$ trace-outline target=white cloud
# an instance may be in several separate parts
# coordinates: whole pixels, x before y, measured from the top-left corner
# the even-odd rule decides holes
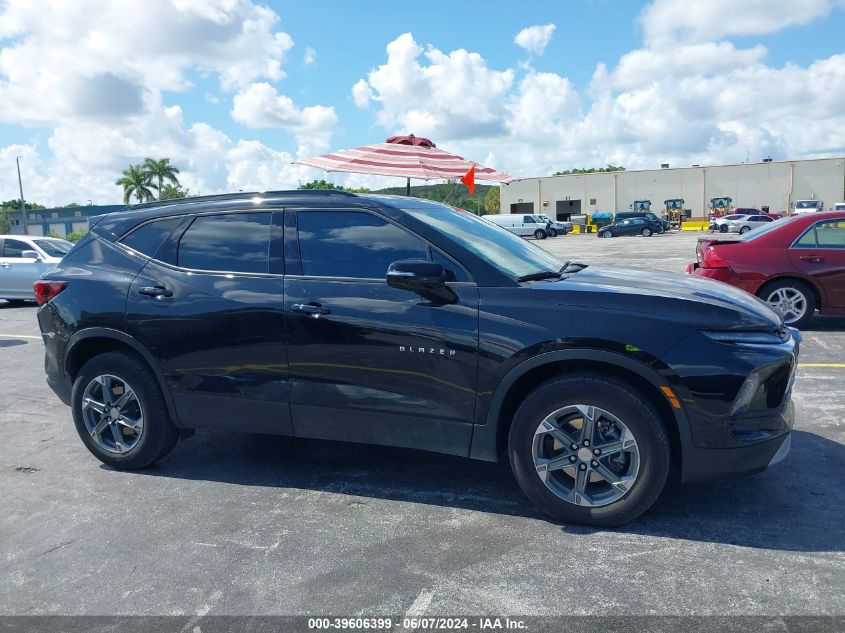
[[[642,12],[641,19],[646,40],[649,43],[719,41],[735,35],[746,36],[773,33],[790,26],[806,24],[829,14],[832,9],[845,3],[841,0],[732,0],[655,0]]]
[[[234,120],[253,128],[278,128],[291,132],[296,139],[299,155],[304,156],[322,152],[328,149],[337,117],[334,108],[317,105],[298,109],[290,98],[284,95],[279,95],[274,87],[267,83],[262,82],[253,84],[235,95],[231,115]]]
[[[261,79],[280,80],[285,76],[281,66],[293,42],[289,34],[276,30],[280,19],[272,10],[245,0],[176,0],[172,2],[120,3],[103,0],[84,0],[51,3],[48,18],[43,4],[24,0],[10,0],[0,8],[0,38],[9,41],[0,52],[0,122],[40,125],[70,118],[109,118],[143,113],[146,94],[163,90],[183,90],[190,87],[189,71],[196,70],[216,75],[225,90],[235,89]]]
[[[307,47],[304,52],[303,61],[304,65],[308,66],[316,62],[317,54],[315,50],[311,47]]]
[[[550,23],[545,25],[536,25],[522,29],[514,38],[514,42],[520,47],[535,55],[542,55],[546,47],[549,43],[556,28],[555,24]]]
[[[776,68],[766,64],[767,49],[759,44],[742,47],[722,39],[680,41],[669,47],[646,40],[643,47],[623,55],[614,66],[598,65],[584,97],[562,74],[535,71],[530,65],[495,70],[477,53],[460,50],[447,53],[420,45],[407,33],[387,45],[387,61],[354,84],[352,97],[359,106],[375,105],[375,118],[388,134],[412,132],[431,137],[440,147],[480,160],[519,176],[546,174],[561,168],[621,164],[629,168],[656,167],[661,161],[677,165],[735,162],[765,157],[792,158],[845,154],[845,53],[802,66],[791,64]],[[756,13],[742,8],[742,30],[762,29],[751,17],[770,11],[758,6]],[[780,16],[780,28],[801,19],[792,11]],[[804,9],[823,15],[825,8],[804,3]],[[660,32],[653,17],[650,36]],[[657,0],[651,8],[662,9],[664,0]],[[699,31],[709,31],[704,17]],[[760,25],[769,18],[759,15]]]

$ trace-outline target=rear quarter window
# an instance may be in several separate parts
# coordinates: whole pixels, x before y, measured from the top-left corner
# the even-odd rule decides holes
[[[157,220],[145,223],[134,229],[121,239],[120,243],[132,249],[149,257],[154,258],[160,247],[170,235],[173,230],[183,221],[183,218],[169,218],[167,219]]]

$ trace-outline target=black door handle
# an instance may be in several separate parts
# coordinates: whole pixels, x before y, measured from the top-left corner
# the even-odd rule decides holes
[[[305,314],[309,316],[318,317],[321,315],[327,315],[331,313],[331,310],[318,304],[312,303],[307,304],[292,304],[290,307],[291,311]]]
[[[156,298],[165,297],[173,297],[173,292],[163,286],[146,286],[138,289],[139,294]]]

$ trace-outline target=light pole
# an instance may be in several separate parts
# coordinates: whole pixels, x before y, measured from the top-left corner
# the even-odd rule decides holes
[[[28,235],[28,227],[27,222],[26,211],[22,186],[19,162],[19,157],[16,157],[17,173],[19,182],[20,200],[23,224],[23,231],[24,235]]]

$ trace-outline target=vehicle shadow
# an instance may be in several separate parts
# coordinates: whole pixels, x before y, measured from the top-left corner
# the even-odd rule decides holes
[[[544,520],[549,520],[522,495],[507,465],[481,462],[411,450],[262,435],[204,432],[179,445],[169,458],[142,473],[151,476],[224,482],[242,485],[309,490],[466,509]],[[615,530],[619,532],[788,551],[843,551],[845,540],[840,511],[845,503],[845,478],[838,476],[845,468],[845,446],[810,432],[794,431],[792,451],[783,463],[755,477],[737,477],[726,481],[703,484],[670,483],[654,507],[640,519]],[[596,529],[577,526],[561,526],[565,533],[589,534]]]
[[[845,316],[821,316],[817,315],[812,319],[808,325],[801,329],[802,332],[816,332],[839,331],[845,331]]]

